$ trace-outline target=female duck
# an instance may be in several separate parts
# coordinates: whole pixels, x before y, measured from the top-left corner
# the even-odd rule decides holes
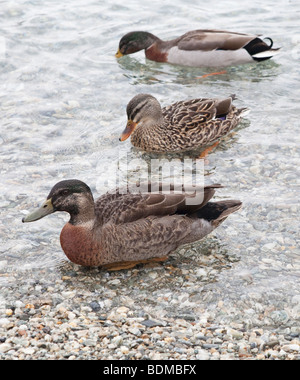
[[[147,58],[154,61],[182,65],[198,67],[204,66],[209,67],[236,65],[269,59],[278,52],[279,48],[272,48],[273,42],[271,38],[266,38],[270,43],[269,45],[256,35],[247,34],[216,30],[194,30],[172,40],[164,41],[150,33],[142,31],[136,31],[128,33],[121,38],[116,56],[118,58],[122,56],[134,53],[144,49]]]
[[[91,190],[84,182],[75,179],[61,181],[54,186],[50,192],[45,203],[37,210],[23,218],[22,222],[31,222],[57,211],[64,211],[70,213],[70,220],[63,228],[60,237],[61,245],[67,257],[74,263],[85,266],[99,266],[111,264],[110,269],[123,269],[133,267],[138,263],[149,260],[162,261],[180,245],[193,242],[201,239],[211,232],[231,214],[241,207],[241,201],[230,200],[214,202],[208,202],[220,185],[213,185],[202,188],[184,189],[180,192],[171,191],[165,194],[161,191],[151,194],[151,185],[148,185],[145,193],[116,192],[104,194],[95,203]]]
[[[232,105],[232,100],[236,97],[233,95],[223,100],[217,99],[196,99],[177,102],[162,109],[156,98],[148,94],[138,94],[127,104],[127,114],[128,118],[127,125],[120,138],[120,141],[125,141],[131,134],[131,141],[134,146],[149,152],[177,152],[195,149],[212,143],[224,136],[230,131],[237,126],[241,118],[248,111],[245,107],[239,109]]]

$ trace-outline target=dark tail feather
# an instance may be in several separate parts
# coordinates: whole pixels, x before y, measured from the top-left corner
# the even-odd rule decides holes
[[[176,213],[177,214],[189,215],[193,215],[197,213],[197,211],[205,206],[213,196],[217,188],[222,188],[222,185],[218,184],[211,185],[206,185],[203,189],[202,187],[194,188],[187,186],[182,187],[183,192],[189,192],[191,193],[186,195],[185,202],[178,207]],[[201,200],[199,204],[197,201],[197,196],[199,196]],[[193,200],[197,202],[190,202],[188,201]]]
[[[262,61],[268,59],[269,59],[278,52],[279,48],[273,49],[272,48],[273,44],[273,40],[271,38],[267,37],[264,39],[270,41],[270,45],[269,45],[261,39],[257,37],[256,37],[245,46],[244,47],[254,60],[258,61]]]
[[[226,120],[227,114],[231,111],[232,107],[232,104],[233,100],[237,99],[236,95],[234,93],[227,98],[219,101],[219,102],[216,107],[217,109],[217,114],[216,116],[221,119]],[[250,111],[248,108],[244,107],[244,108],[237,109],[237,111],[236,116],[241,117],[242,117],[246,116],[249,112]]]
[[[270,42],[269,49],[271,49],[273,45],[273,40],[269,37],[265,37],[264,40],[269,40]]]
[[[229,97],[225,99],[220,100],[216,105],[217,117],[219,117],[221,115],[227,115],[231,109],[232,107],[232,101],[233,99],[231,95],[230,97]]]
[[[204,207],[199,210],[196,214],[198,218],[202,218],[206,220],[211,222],[216,228],[220,224],[232,213],[240,209],[242,205],[242,202],[237,200],[225,200],[227,201],[212,202],[208,202]]]

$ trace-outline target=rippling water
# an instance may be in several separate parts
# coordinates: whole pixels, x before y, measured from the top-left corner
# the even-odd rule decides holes
[[[58,273],[66,259],[59,245],[60,229],[68,218],[60,213],[29,225],[22,225],[21,219],[25,212],[34,208],[43,201],[54,184],[64,178],[78,178],[90,185],[95,195],[99,195],[112,184],[108,174],[115,162],[123,157],[143,157],[142,153],[132,149],[128,141],[119,144],[118,138],[126,122],[126,104],[138,92],[151,93],[164,105],[186,98],[225,96],[233,93],[237,95],[236,105],[250,108],[251,112],[235,135],[228,138],[206,160],[206,183],[219,182],[227,186],[217,193],[220,198],[235,198],[243,201],[243,209],[229,218],[214,234],[220,247],[233,262],[229,269],[220,271],[215,282],[206,284],[206,291],[232,303],[250,294],[266,294],[265,303],[272,302],[279,309],[286,309],[299,292],[299,212],[299,166],[300,146],[299,109],[300,39],[299,28],[300,6],[296,1],[254,1],[250,2],[218,1],[202,2],[174,0],[161,2],[119,1],[25,1],[2,3],[0,13],[0,109],[1,113],[0,152],[1,172],[0,195],[0,285],[14,289],[21,281],[39,281],[47,269]],[[281,54],[267,62],[227,68],[224,75],[201,77],[212,71],[208,69],[179,67],[147,61],[142,52],[116,60],[114,56],[121,36],[130,30],[148,30],[164,39],[172,38],[196,28],[215,28],[261,34],[272,37],[275,47],[282,47]],[[200,242],[190,248],[200,253],[204,243]]]

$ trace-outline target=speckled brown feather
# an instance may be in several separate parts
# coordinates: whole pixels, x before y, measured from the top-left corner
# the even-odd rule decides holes
[[[154,124],[141,125],[137,127],[131,136],[131,141],[133,145],[143,150],[151,152],[175,152],[189,150],[198,148],[214,142],[224,136],[238,125],[242,114],[246,110],[236,108],[232,103],[233,96],[222,100],[216,99],[196,99],[177,102],[169,106],[162,108],[163,122],[160,124]],[[226,115],[226,119],[223,120],[218,117]]]

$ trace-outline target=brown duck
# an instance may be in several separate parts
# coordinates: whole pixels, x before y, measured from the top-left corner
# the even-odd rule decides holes
[[[236,108],[232,102],[235,98],[234,94],[224,99],[207,99],[205,98],[180,101],[163,108],[154,96],[147,94],[138,94],[127,104],[127,113],[128,121],[125,129],[120,137],[120,141],[124,141],[131,135],[131,143],[136,147],[148,152],[177,152],[191,150],[211,144],[225,135],[237,126],[242,116],[246,114],[247,108]]]
[[[147,191],[143,193],[130,193],[122,194],[119,189],[112,193],[107,193],[94,201],[91,190],[84,182],[75,179],[58,182],[51,190],[46,201],[40,208],[23,218],[22,222],[32,222],[57,211],[64,211],[70,213],[70,220],[62,229],[60,237],[61,246],[68,258],[74,263],[85,266],[106,266],[110,269],[121,269],[133,267],[138,263],[150,260],[162,261],[181,245],[199,240],[211,232],[231,214],[241,207],[241,201],[232,200],[209,202],[219,185],[212,185],[192,191],[182,187],[182,192],[175,192],[173,186],[168,194],[163,193],[160,186],[158,193],[150,193],[151,185],[147,185]]]

